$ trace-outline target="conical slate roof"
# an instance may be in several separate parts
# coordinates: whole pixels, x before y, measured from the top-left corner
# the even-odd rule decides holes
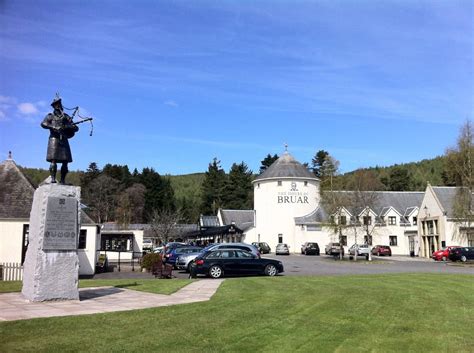
[[[318,180],[307,168],[297,161],[288,152],[284,152],[284,154],[279,158],[269,167],[260,175],[255,178],[254,182],[260,180],[270,179],[289,178],[300,178]]]

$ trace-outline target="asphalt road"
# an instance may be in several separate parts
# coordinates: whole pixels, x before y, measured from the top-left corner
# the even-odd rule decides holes
[[[373,262],[368,262],[362,257],[356,261],[350,261],[347,256],[342,260],[335,260],[333,257],[325,255],[317,256],[307,256],[296,254],[287,256],[270,254],[265,254],[264,257],[277,259],[283,262],[285,271],[282,275],[289,276],[308,276],[366,274],[401,273],[445,273],[468,274],[474,275],[474,263],[463,264],[459,263],[443,262],[438,262],[428,259],[424,259],[404,257],[373,257]],[[112,279],[125,278],[154,278],[151,274],[137,271],[133,272],[126,266],[122,266],[122,272],[112,272],[97,274],[93,278],[108,278]],[[189,274],[183,271],[174,270],[173,275],[177,278],[188,278]]]

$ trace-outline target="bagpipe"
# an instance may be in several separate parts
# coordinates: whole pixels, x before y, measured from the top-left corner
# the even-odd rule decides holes
[[[64,107],[64,109],[69,110],[73,110],[72,118],[66,115],[63,116],[62,126],[60,130],[61,135],[63,135],[68,138],[72,138],[77,130],[78,129],[71,128],[86,122],[90,122],[90,131],[89,136],[93,135],[93,117],[82,117],[79,113],[79,107],[72,108],[68,108]],[[72,121],[76,115],[82,120],[76,121]]]

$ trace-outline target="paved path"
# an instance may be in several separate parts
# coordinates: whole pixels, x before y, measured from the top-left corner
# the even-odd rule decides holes
[[[156,294],[112,287],[85,288],[80,290],[80,301],[73,301],[29,302],[22,297],[21,293],[10,293],[0,294],[0,321],[8,321],[47,317],[91,314],[111,312],[131,310],[173,305],[205,301],[209,300],[217,290],[223,280],[219,280],[203,279],[192,283],[169,295]]]

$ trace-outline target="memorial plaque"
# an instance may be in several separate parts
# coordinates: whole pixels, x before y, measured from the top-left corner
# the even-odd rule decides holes
[[[75,198],[67,197],[48,197],[45,225],[45,231],[43,243],[43,250],[77,250],[78,213],[77,201]]]

